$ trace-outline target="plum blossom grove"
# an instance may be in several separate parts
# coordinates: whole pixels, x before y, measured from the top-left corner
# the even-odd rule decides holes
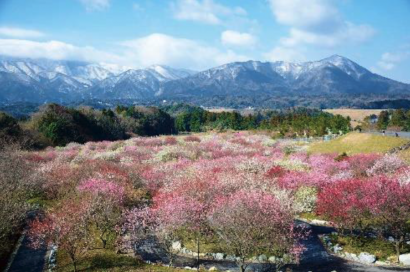
[[[307,153],[305,146],[295,145],[291,142],[278,142],[266,135],[243,132],[221,134],[204,134],[196,136],[137,138],[114,142],[90,142],[83,145],[72,143],[65,147],[49,148],[45,151],[25,153],[25,160],[36,167],[33,175],[41,176],[40,186],[43,200],[49,203],[44,209],[44,214],[32,222],[30,234],[33,248],[44,244],[57,245],[59,250],[69,256],[75,271],[79,261],[89,250],[97,248],[111,248],[119,253],[134,252],[139,243],[154,236],[167,253],[170,266],[180,252],[172,245],[178,243],[190,245],[199,264],[204,256],[204,245],[215,244],[218,251],[231,256],[242,271],[260,255],[268,256],[264,262],[273,264],[276,270],[288,264],[297,264],[305,249],[302,242],[310,233],[294,220],[306,213],[317,213],[333,223],[345,235],[357,231],[363,234],[370,230],[375,231],[382,236],[394,235],[398,255],[408,233],[408,220],[410,216],[410,168],[395,155],[363,154],[342,157],[337,154],[320,155]]]

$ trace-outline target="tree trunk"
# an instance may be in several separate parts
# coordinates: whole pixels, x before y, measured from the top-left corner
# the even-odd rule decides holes
[[[76,272],[77,272],[77,265],[75,260],[73,260],[73,271]]]
[[[246,268],[245,262],[245,258],[240,258],[242,259],[238,262],[237,263],[240,269],[240,272],[245,272]]]
[[[395,246],[397,261],[399,264],[400,260],[399,262],[400,253],[400,247],[403,241],[404,241],[404,237],[403,236],[399,236],[401,237],[397,240],[396,239]]]
[[[106,249],[107,241],[106,239],[101,238],[102,243],[103,245],[103,249]]]
[[[73,266],[73,271],[76,272],[77,270],[77,265],[75,255],[76,254],[72,252],[70,253],[69,254],[69,255],[71,259]]]
[[[200,253],[200,244],[199,235],[197,238],[197,267],[199,272],[200,260],[200,255],[199,257]]]

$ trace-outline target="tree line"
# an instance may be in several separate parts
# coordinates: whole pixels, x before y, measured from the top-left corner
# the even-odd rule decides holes
[[[71,108],[55,104],[49,104],[43,106],[28,118],[19,120],[5,113],[0,113],[0,137],[3,143],[17,142],[25,148],[40,149],[49,146],[63,146],[71,142],[83,143],[91,141],[116,140],[123,140],[137,135],[142,136],[152,136],[194,132],[236,130],[254,130],[259,129],[277,131],[280,136],[290,137],[307,136],[321,136],[330,132],[337,133],[341,131],[345,132],[350,130],[350,120],[339,115],[332,115],[319,110],[305,109],[300,109],[285,111],[260,111],[250,114],[241,114],[236,111],[212,112],[199,107],[183,104],[177,104],[165,107],[123,106],[119,105],[114,108],[101,110],[88,107]]]
[[[362,128],[367,129],[387,130],[404,131],[410,131],[410,110],[400,109],[394,110],[385,110],[381,111],[378,115],[374,114],[366,117],[362,125]]]
[[[309,109],[299,109],[284,111],[259,111],[252,114],[243,115],[235,111],[229,112],[215,112],[207,111],[201,108],[191,108],[190,110],[179,112],[175,118],[175,127],[177,131],[184,132],[198,132],[212,130],[224,130],[228,129],[239,130],[252,130],[256,129],[273,130],[279,132],[280,136],[292,137],[313,136],[322,136],[330,132],[333,133],[346,132],[350,130],[350,119],[337,115],[332,115],[319,110]]]

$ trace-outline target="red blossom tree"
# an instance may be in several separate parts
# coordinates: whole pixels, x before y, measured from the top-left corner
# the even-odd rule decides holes
[[[377,177],[374,181],[377,191],[376,193],[378,202],[374,211],[374,215],[379,221],[379,228],[384,229],[387,235],[392,235],[395,239],[395,246],[397,258],[398,259],[400,254],[400,250],[405,240],[405,236],[410,233],[410,184],[406,184],[400,183],[396,178]]]
[[[351,230],[349,231],[357,230],[364,231],[369,228],[373,217],[373,212],[378,202],[378,197],[375,189],[375,185],[371,180],[365,179],[357,179],[342,180],[326,185],[320,192],[318,196],[317,211],[318,213],[326,216],[342,230]]]
[[[409,222],[410,216],[410,185],[401,183],[395,178],[390,178],[383,176],[378,176],[365,179],[359,179],[341,180],[322,189],[318,197],[318,201],[317,210],[319,214],[324,214],[336,224],[340,229],[358,230],[362,233],[371,227],[387,235],[392,235],[395,239],[395,245],[397,257],[400,255],[400,249],[409,230],[410,226]]]

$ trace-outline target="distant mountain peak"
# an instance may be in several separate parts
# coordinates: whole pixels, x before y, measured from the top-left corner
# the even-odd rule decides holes
[[[263,97],[279,97],[285,99],[300,96],[332,97],[365,95],[369,96],[385,96],[401,94],[410,95],[410,85],[394,81],[375,74],[347,58],[339,55],[333,55],[318,61],[295,63],[282,61],[270,62],[263,62],[255,60],[229,63],[200,72],[196,72],[184,69],[177,69],[164,65],[153,65],[143,69],[132,69],[119,65],[103,63],[99,64],[75,61],[57,61],[41,59],[35,59],[13,58],[0,56],[0,102],[19,102],[23,101],[43,103],[47,101],[64,102],[92,99],[114,100],[119,99],[136,99],[140,101],[150,101],[158,99],[183,99],[183,101],[199,101],[196,99],[232,99],[239,96],[244,97],[251,101],[255,101]]]

